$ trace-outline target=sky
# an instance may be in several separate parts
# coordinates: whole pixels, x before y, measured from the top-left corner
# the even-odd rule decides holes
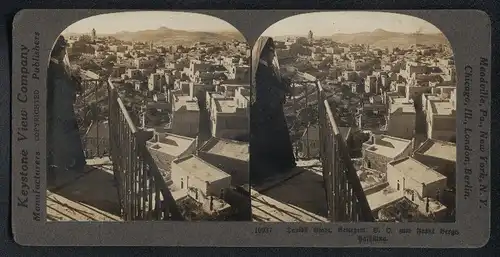
[[[302,35],[306,36],[310,29],[315,36],[330,36],[337,33],[347,33],[370,32],[376,29],[383,29],[389,31],[396,32],[413,33],[420,29],[421,33],[438,33],[442,32],[430,23],[424,20],[410,16],[398,14],[379,12],[321,12],[317,13],[312,13],[302,14],[286,18],[270,26],[263,34],[265,36],[273,36]]]
[[[131,12],[112,13],[94,16],[81,20],[71,25],[62,32],[62,34],[73,33],[90,33],[94,27],[97,33],[108,34],[124,31],[128,31],[132,32],[136,31],[152,29],[157,29],[163,26],[168,28],[180,30],[209,32],[216,31],[237,31],[234,27],[225,21],[211,16],[201,14],[164,11],[137,11]]]

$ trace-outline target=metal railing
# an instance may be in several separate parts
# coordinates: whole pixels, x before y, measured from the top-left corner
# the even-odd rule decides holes
[[[107,97],[106,81],[102,79],[83,79],[80,84],[82,91],[78,96],[75,104],[75,108],[77,112],[77,118],[83,146],[86,158],[89,159],[100,157],[109,156],[109,133],[104,129],[108,113],[100,107]]]
[[[121,98],[119,96],[116,88],[111,80],[108,80],[109,120],[110,156],[112,161],[114,177],[117,184],[122,216],[124,220],[184,220],[167,185],[146,146],[146,141],[153,135],[147,131],[142,131],[135,126],[131,117]]]
[[[297,158],[319,158],[322,166],[322,171],[326,196],[329,220],[333,222],[345,221],[349,222],[358,221],[375,221],[368,203],[355,168],[351,160],[346,142],[340,132],[330,105],[327,100],[327,96],[319,81],[310,75],[298,72],[295,76],[301,78],[293,81],[292,85],[299,84],[305,85],[299,97],[292,96],[292,106],[285,104],[285,112],[291,113],[287,108],[292,108],[296,116],[292,121],[291,130],[292,138],[297,139],[297,135],[303,134],[299,141],[305,142],[305,149],[302,149],[302,155],[296,155]],[[319,141],[319,148],[316,156],[309,154],[315,151],[309,150],[311,140]],[[316,136],[308,134],[310,130],[314,125],[318,130],[317,140]],[[306,123],[300,121],[294,120],[306,117]],[[314,85],[313,90],[307,85]],[[303,110],[305,110],[306,114],[300,114]],[[301,108],[299,111],[296,110],[297,106]],[[315,111],[310,115],[311,110]]]
[[[326,182],[325,186],[327,191],[327,197],[330,220],[335,221],[374,221],[373,216],[364,191],[361,185],[359,178],[349,155],[349,150],[344,139],[337,126],[331,109],[327,100],[323,100],[323,108],[320,108],[320,118],[321,122],[320,131],[320,136],[322,144],[321,155],[321,159],[323,167],[323,175]]]

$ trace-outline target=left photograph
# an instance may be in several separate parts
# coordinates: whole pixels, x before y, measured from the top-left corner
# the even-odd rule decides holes
[[[66,28],[54,43],[47,72],[47,149],[48,155],[46,221],[133,221],[137,220],[210,221],[251,221],[251,211],[249,187],[249,147],[250,49],[243,35],[226,21],[211,16],[184,12],[147,11],[112,13],[94,16],[79,21]]]

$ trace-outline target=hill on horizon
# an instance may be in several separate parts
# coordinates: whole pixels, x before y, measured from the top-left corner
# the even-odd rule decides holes
[[[192,44],[198,42],[214,43],[224,41],[238,40],[239,41],[246,41],[242,34],[237,31],[205,32],[197,31],[188,31],[171,29],[166,27],[161,27],[157,29],[137,31],[132,32],[128,31],[123,31],[111,34],[98,34],[98,36],[110,36],[123,41],[135,41],[152,42],[159,45]],[[86,34],[84,33],[69,33],[64,35],[72,36],[77,35],[75,36]]]
[[[315,38],[328,38],[339,43],[356,44],[367,44],[376,47],[384,48],[403,47],[408,47],[415,44],[427,45],[442,44],[449,45],[447,38],[441,33],[422,33],[418,35],[411,33],[393,32],[381,29],[377,29],[370,32],[346,33],[337,33],[330,36],[321,36]],[[283,40],[287,37],[301,37],[299,36],[279,36],[274,38],[278,40]]]

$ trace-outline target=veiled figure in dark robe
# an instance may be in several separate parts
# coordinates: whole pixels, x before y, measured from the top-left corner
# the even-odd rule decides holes
[[[52,51],[48,70],[47,93],[47,107],[48,137],[49,165],[52,171],[61,170],[66,171],[70,170],[79,172],[82,171],[86,163],[76,115],[74,111],[74,103],[76,99],[77,90],[80,86],[79,81],[72,75],[67,58],[66,47],[66,40],[60,35]]]
[[[296,166],[295,158],[283,107],[286,97],[290,92],[290,82],[280,76],[279,66],[275,52],[274,41],[268,37],[260,37],[257,42],[253,50],[252,75],[252,86],[251,107],[250,114],[251,118],[250,125],[250,167],[252,180],[256,180],[273,175],[273,173],[286,172]]]

